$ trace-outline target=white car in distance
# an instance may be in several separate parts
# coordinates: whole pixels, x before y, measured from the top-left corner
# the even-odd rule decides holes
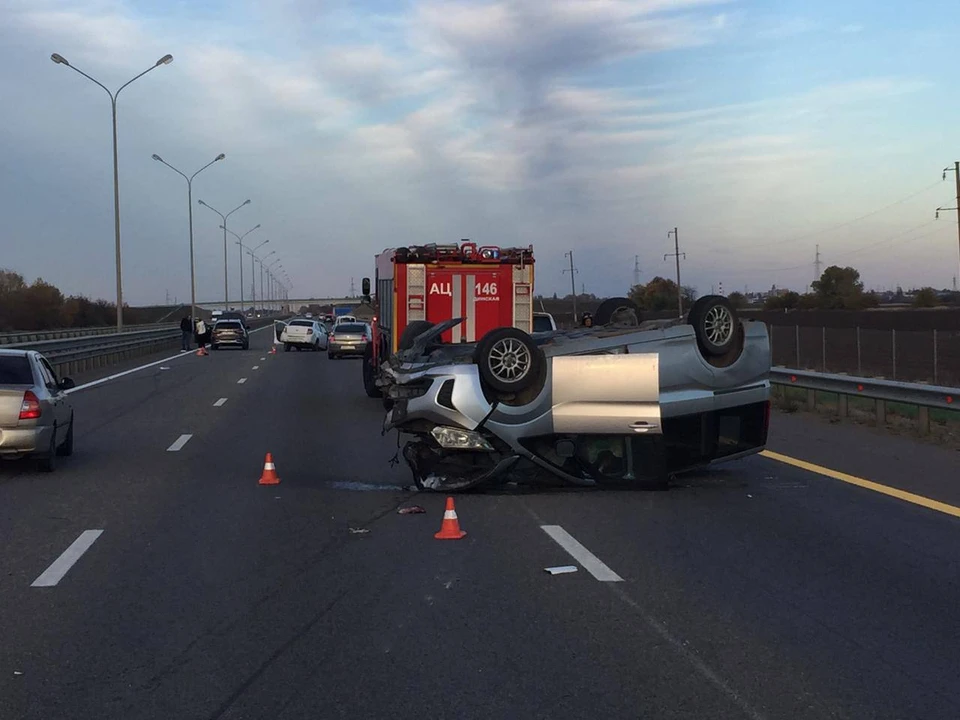
[[[309,318],[294,318],[288,322],[281,334],[280,340],[284,345],[284,351],[289,352],[293,347],[298,350],[307,349],[314,351],[326,350],[328,345],[327,332],[324,326],[315,319]]]

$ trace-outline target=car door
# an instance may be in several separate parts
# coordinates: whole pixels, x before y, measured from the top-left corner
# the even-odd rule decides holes
[[[618,354],[559,356],[550,357],[552,376],[552,415],[554,432],[559,433],[603,435],[662,435],[659,399],[659,357],[658,353],[640,354]]]
[[[315,332],[318,338],[318,345],[321,350],[328,350],[328,340],[326,328],[322,323],[318,322],[315,325]]]
[[[61,443],[65,435],[66,429],[70,420],[70,410],[66,400],[66,395],[59,386],[59,382],[55,372],[47,360],[42,355],[36,355],[41,377],[48,392],[55,422],[58,429],[57,444]]]

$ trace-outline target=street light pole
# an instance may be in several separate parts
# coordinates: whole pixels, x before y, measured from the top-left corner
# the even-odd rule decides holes
[[[275,249],[266,255],[262,259],[258,258],[257,259],[260,265],[261,293],[261,308],[266,310],[264,303],[265,298],[264,281],[264,260],[272,255],[276,253]]]
[[[227,230],[224,226],[219,226],[228,232],[238,240],[237,244],[240,246],[241,250],[239,254],[240,270],[240,298],[241,312],[244,312],[243,306],[244,304],[243,279],[243,262],[242,258],[243,250],[247,249],[242,242],[247,235],[261,227],[258,223],[257,225],[241,235],[238,235],[232,231]]]
[[[229,310],[228,281],[228,253],[226,220],[229,216],[246,205],[250,204],[250,198],[245,201],[225,215],[221,213],[200,199],[198,203],[206,207],[222,217],[223,223],[220,227],[224,230],[223,240],[224,244],[224,276],[225,298],[225,310]]]
[[[197,317],[196,310],[195,277],[195,265],[194,242],[192,210],[192,181],[198,174],[215,163],[225,158],[225,154],[221,153],[211,161],[188,177],[185,173],[163,160],[159,155],[153,153],[152,158],[156,161],[160,162],[180,175],[187,181],[188,189],[188,211],[189,233],[190,267],[191,301],[191,319],[195,322]]]
[[[267,266],[267,272],[270,283],[270,295],[272,307],[276,299],[276,280],[271,271],[276,264],[280,263],[280,258],[276,258],[271,264]]]
[[[251,258],[251,284],[253,308],[256,311],[256,294],[255,271],[255,267],[254,260],[256,259],[255,252],[265,244],[269,243],[269,239],[264,241],[259,245],[249,251]],[[262,285],[261,287],[261,294],[262,292]]]
[[[117,311],[117,328],[118,332],[122,331],[123,321],[122,274],[119,192],[118,150],[117,110],[117,99],[121,91],[136,80],[159,66],[170,64],[173,60],[173,56],[168,54],[159,59],[154,65],[139,74],[120,87],[116,92],[112,92],[104,85],[86,73],[73,66],[62,56],[57,53],[53,53],[50,58],[54,63],[63,65],[73,70],[102,88],[111,98],[112,116],[114,194],[115,248]]]

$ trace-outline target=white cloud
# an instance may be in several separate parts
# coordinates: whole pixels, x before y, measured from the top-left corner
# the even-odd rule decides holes
[[[389,245],[464,237],[538,245],[545,291],[557,290],[562,251],[590,239],[604,246],[583,259],[582,274],[588,285],[600,283],[604,260],[634,256],[638,236],[661,238],[661,227],[685,222],[685,242],[695,258],[728,237],[760,235],[780,221],[769,200],[815,189],[838,151],[830,141],[831,122],[851,110],[882,112],[887,105],[928,87],[914,78],[883,77],[831,83],[774,97],[743,100],[734,78],[727,93],[705,93],[697,63],[722,63],[725,44],[744,40],[744,13],[734,4],[704,0],[502,0],[498,2],[418,2],[392,16],[363,16],[348,2],[249,2],[230,19],[232,33],[186,4],[172,17],[143,18],[119,0],[72,4],[15,0],[0,31],[0,60],[27,71],[2,78],[17,87],[0,134],[0,151],[38,178],[0,201],[12,224],[43,241],[17,248],[13,260],[29,274],[49,274],[40,245],[71,236],[94,257],[78,271],[59,270],[65,288],[110,296],[112,220],[108,109],[88,83],[45,59],[55,49],[113,88],[168,51],[176,61],[136,83],[121,101],[121,167],[127,297],[141,301],[161,299],[165,285],[156,269],[167,268],[182,299],[185,223],[183,183],[148,157],[155,151],[186,171],[223,150],[228,158],[199,177],[194,192],[222,210],[251,196],[253,203],[230,220],[240,229],[259,222],[299,288],[312,295],[342,293],[346,278],[369,273],[372,254]],[[222,287],[222,250],[214,216],[195,212],[202,297],[217,298]],[[72,195],[60,212],[35,220],[44,193]],[[652,260],[662,256],[660,238],[641,248]],[[701,214],[723,229],[709,232]],[[787,19],[780,31],[801,28]]]

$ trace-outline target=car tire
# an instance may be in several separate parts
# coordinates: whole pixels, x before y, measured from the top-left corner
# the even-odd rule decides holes
[[[694,327],[698,345],[703,355],[708,358],[717,358],[724,357],[735,351],[738,357],[742,344],[742,330],[736,310],[725,296],[709,295],[697,300],[691,308],[688,314],[687,322]]]
[[[57,452],[60,456],[67,457],[72,455],[74,450],[74,417],[72,413],[70,420],[70,423],[68,428],[67,435],[64,441],[57,450]]]
[[[433,327],[433,323],[426,321],[417,320],[409,323],[401,334],[398,343],[398,351],[408,350],[412,347],[415,340],[420,334]]]
[[[613,323],[634,326],[639,325],[642,320],[641,311],[637,304],[629,298],[623,297],[616,297],[603,300],[593,315],[594,325],[605,325]]]
[[[502,327],[491,330],[481,338],[475,350],[473,360],[478,366],[480,377],[484,384],[497,393],[517,394],[542,381],[546,360],[542,351],[529,334],[517,328],[509,327]]]
[[[219,348],[220,347],[216,344],[211,344],[211,346],[210,346],[213,351],[217,351]]]
[[[47,452],[38,458],[38,467],[41,472],[47,473],[51,473],[56,470],[58,457],[56,439],[57,429],[55,425],[54,427],[50,442],[50,446]]]

